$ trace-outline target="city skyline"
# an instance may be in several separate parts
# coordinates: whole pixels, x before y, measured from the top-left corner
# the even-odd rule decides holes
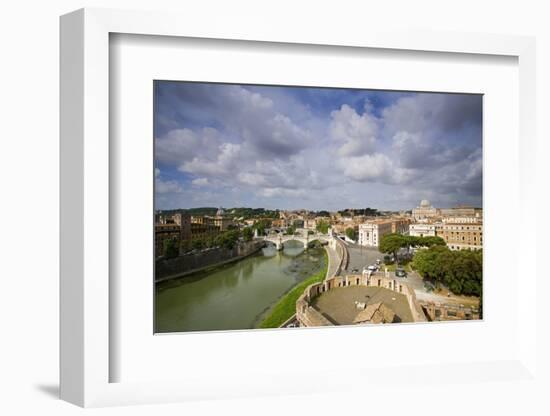
[[[460,204],[482,207],[482,95],[291,87],[259,86],[158,81],[155,85],[155,208],[163,210],[199,207],[258,207],[283,210],[337,211],[352,207],[370,207],[385,211],[411,210],[423,199],[429,199],[435,207],[451,207]]]
[[[307,211],[310,212],[321,212],[325,211],[335,213],[335,212],[352,211],[356,211],[370,209],[380,212],[410,212],[417,208],[421,201],[418,202],[417,206],[406,209],[391,210],[372,206],[360,207],[344,207],[336,210],[316,209],[309,209],[301,207],[289,209],[283,209],[275,207],[271,208],[255,206],[220,206],[222,205],[214,206],[192,206],[184,208],[182,207],[167,208],[163,209],[159,208],[155,211],[173,211],[184,210],[207,209],[222,209],[227,212],[228,210],[235,209],[249,209],[258,210],[262,209],[268,211],[295,212]],[[481,209],[481,207],[463,204],[459,204],[452,206],[444,206],[433,207],[436,208],[445,209],[465,207],[477,208]]]

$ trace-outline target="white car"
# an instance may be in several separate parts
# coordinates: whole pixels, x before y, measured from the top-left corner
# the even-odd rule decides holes
[[[371,265],[367,267],[368,270],[373,272],[378,270],[377,266],[375,265]]]

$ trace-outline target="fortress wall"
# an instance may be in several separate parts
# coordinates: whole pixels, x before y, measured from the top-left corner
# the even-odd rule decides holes
[[[236,261],[255,253],[261,249],[265,244],[263,241],[252,241],[248,242],[241,242],[231,249],[219,248],[212,249],[195,253],[189,253],[173,258],[166,259],[162,258],[155,261],[155,281],[159,281],[182,277],[189,274],[212,267],[219,266],[231,262]]]
[[[301,325],[306,326],[324,326],[333,324],[329,321],[315,309],[310,306],[312,299],[324,292],[338,287],[357,286],[367,286],[382,287],[404,295],[406,298],[412,313],[413,322],[427,321],[421,307],[416,298],[415,292],[407,285],[395,279],[376,274],[370,275],[364,274],[362,275],[349,275],[345,277],[337,276],[328,279],[321,283],[315,283],[307,287],[304,292],[298,299],[296,303],[296,316]]]

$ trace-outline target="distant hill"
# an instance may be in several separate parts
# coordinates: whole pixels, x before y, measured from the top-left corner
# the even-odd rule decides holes
[[[235,208],[224,208],[225,215],[238,218],[243,217],[244,219],[259,218],[279,218],[279,210],[267,210],[263,208],[233,207]],[[188,214],[192,216],[214,216],[218,210],[218,207],[199,207],[195,208],[166,210],[161,210],[158,212],[167,215],[172,215],[179,212]]]

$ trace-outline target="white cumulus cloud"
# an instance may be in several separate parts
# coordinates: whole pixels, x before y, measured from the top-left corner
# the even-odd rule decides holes
[[[332,111],[331,115],[330,132],[331,136],[340,146],[337,154],[343,157],[369,154],[375,151],[379,126],[379,122],[377,118],[369,113],[366,108],[364,113],[360,115],[351,107],[344,103],[339,110]]]

